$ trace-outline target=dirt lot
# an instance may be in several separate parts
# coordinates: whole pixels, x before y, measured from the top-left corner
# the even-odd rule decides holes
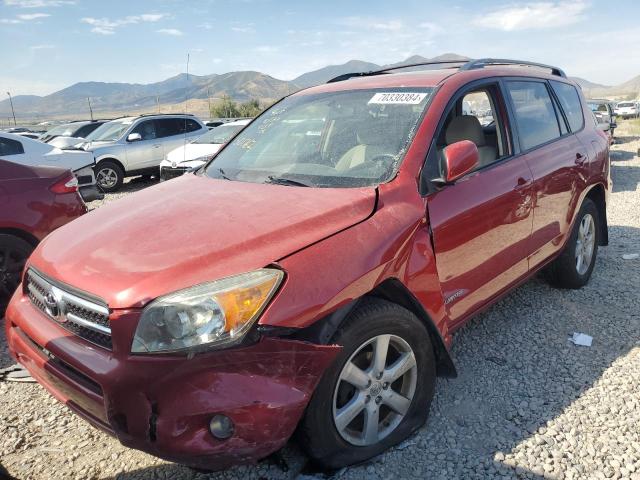
[[[614,191],[609,209],[610,247],[601,249],[591,283],[580,291],[556,291],[539,279],[533,279],[456,334],[453,352],[460,376],[452,380],[439,380],[428,424],[411,439],[369,463],[335,472],[330,478],[348,479],[447,478],[628,478],[640,480],[640,294],[640,259],[625,260],[622,255],[640,252],[640,132],[632,130],[631,123],[622,121],[612,155]],[[0,383],[0,462],[15,479],[97,478],[140,479],[223,479],[324,478],[329,477],[305,467],[305,459],[294,446],[286,447],[281,458],[271,459],[256,466],[240,467],[218,474],[204,474],[122,447],[117,441],[97,431],[56,402],[39,385]],[[594,336],[592,348],[572,346],[566,339],[574,330]],[[0,335],[0,368],[9,364],[4,338]],[[145,185],[130,182],[126,190],[131,192]]]

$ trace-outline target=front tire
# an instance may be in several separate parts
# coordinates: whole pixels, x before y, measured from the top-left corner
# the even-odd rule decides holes
[[[96,168],[95,171],[96,180],[99,187],[106,193],[111,193],[119,190],[124,180],[124,172],[120,166],[115,162],[108,160],[104,160],[99,163]]]
[[[12,235],[0,234],[0,318],[4,316],[4,313],[10,298],[18,287],[21,279],[21,275],[26,261],[33,250],[33,246],[24,240]]]
[[[589,280],[595,265],[600,237],[600,218],[595,203],[587,197],[584,201],[578,214],[570,236],[564,249],[560,256],[552,262],[546,270],[546,277],[552,285],[559,288],[578,289],[587,284]]]
[[[424,325],[409,311],[395,304],[379,299],[370,298],[364,301],[347,319],[334,336],[332,342],[342,345],[343,349],[329,369],[325,372],[314,393],[298,431],[302,446],[317,465],[327,469],[336,469],[372,458],[405,439],[426,422],[434,393],[436,374],[434,354],[429,335]]]

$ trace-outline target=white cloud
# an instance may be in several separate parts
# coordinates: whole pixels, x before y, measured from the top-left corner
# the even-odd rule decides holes
[[[4,4],[7,6],[21,8],[39,8],[58,7],[66,5],[72,5],[76,4],[76,0],[4,0]]]
[[[173,28],[165,28],[161,29],[155,31],[159,33],[167,35],[177,36],[181,36],[184,34],[181,30]]]
[[[0,24],[19,24],[23,22],[17,19],[13,19],[1,18],[0,20]]]
[[[278,47],[266,45],[262,45],[255,48],[255,51],[259,53],[274,53],[278,51]]]
[[[41,44],[39,45],[35,45],[28,47],[33,51],[42,50],[51,49],[55,48],[55,45],[49,44]]]
[[[551,1],[535,2],[505,6],[473,18],[472,24],[481,27],[506,31],[552,28],[570,25],[578,22],[583,18],[583,14],[589,6],[585,0],[563,0],[561,1]]]
[[[353,28],[372,29],[384,31],[399,31],[406,27],[402,21],[395,19],[386,20],[370,17],[351,16],[339,20],[338,24]]]
[[[28,21],[37,19],[41,18],[45,18],[51,16],[50,14],[42,13],[35,13],[31,14],[23,14],[17,15],[17,18],[21,20]]]
[[[80,21],[94,27],[90,30],[94,33],[105,35],[110,35],[114,34],[116,29],[121,26],[131,24],[136,24],[144,22],[156,22],[167,16],[166,14],[143,14],[139,15],[128,16],[118,19],[110,19],[105,17],[101,18],[87,17],[82,18]]]

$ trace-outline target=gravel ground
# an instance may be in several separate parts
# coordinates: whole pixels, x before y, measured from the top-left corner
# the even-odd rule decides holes
[[[99,432],[58,404],[39,385],[0,383],[0,462],[15,479],[91,478],[146,479],[279,479],[334,478],[343,480],[381,478],[386,479],[409,478],[627,478],[640,480],[640,319],[640,259],[624,260],[623,254],[640,253],[640,160],[636,154],[640,146],[640,137],[620,137],[612,152],[614,192],[609,211],[610,247],[601,249],[590,285],[578,291],[553,290],[540,279],[533,279],[456,333],[453,354],[460,376],[456,379],[439,379],[428,425],[407,441],[367,464],[324,475],[305,468],[305,457],[292,445],[279,455],[256,466],[239,467],[217,474],[202,474],[121,446],[117,441]],[[594,336],[592,348],[574,346],[566,339],[574,330]],[[0,367],[10,364],[3,339],[0,335]],[[146,183],[128,183],[126,191],[142,188]],[[623,123],[618,135],[625,134]]]

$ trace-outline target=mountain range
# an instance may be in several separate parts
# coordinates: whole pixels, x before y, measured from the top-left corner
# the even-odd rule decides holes
[[[352,60],[340,65],[331,65],[301,75],[290,81],[280,80],[266,74],[254,71],[243,71],[200,76],[181,74],[156,83],[144,84],[94,82],[80,82],[46,96],[19,95],[12,98],[17,118],[22,119],[88,117],[88,98],[95,116],[120,115],[126,113],[156,112],[159,107],[161,111],[175,111],[177,106],[188,102],[188,109],[197,114],[207,113],[209,99],[215,101],[223,96],[228,96],[237,101],[244,101],[255,98],[265,102],[271,102],[300,89],[325,82],[332,78],[345,73],[370,71],[379,69],[430,61],[456,61],[465,60],[469,58],[452,52],[432,58],[427,58],[416,55],[394,64],[381,65],[360,60]],[[637,94],[640,90],[640,75],[618,86],[601,85],[578,77],[572,77],[583,89],[588,96],[608,96]],[[0,118],[8,118],[11,114],[9,99],[0,101]]]

